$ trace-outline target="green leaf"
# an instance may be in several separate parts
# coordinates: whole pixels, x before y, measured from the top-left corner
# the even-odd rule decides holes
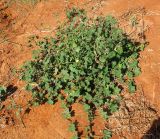
[[[117,47],[116,45],[116,51],[118,54],[122,54],[123,52],[123,47],[118,45]]]
[[[109,117],[110,116],[106,113],[108,112],[106,112],[101,109],[100,112],[100,113],[105,120],[107,120]]]
[[[118,106],[116,102],[110,102],[109,107],[109,108],[111,112],[112,113],[117,111],[118,110]]]
[[[107,59],[103,56],[102,58],[102,56],[99,58],[100,62],[104,63],[106,60]]]
[[[75,123],[71,123],[69,126],[69,131],[74,132],[76,131],[76,128]]]
[[[108,55],[108,58],[112,59],[113,58],[116,56],[116,52],[115,51],[111,51]]]
[[[87,94],[84,96],[85,99],[90,101],[91,99],[92,101],[92,97],[89,93],[85,93]]]
[[[132,69],[136,68],[138,65],[138,61],[136,59],[134,62],[133,60],[130,64],[129,62],[129,67]]]
[[[69,103],[73,103],[74,101],[74,100],[73,96],[69,96],[68,95],[67,100]]]
[[[105,22],[107,27],[110,25],[114,25],[118,22],[117,21],[113,16],[110,15],[106,17]]]
[[[75,135],[70,139],[78,139],[78,137],[79,136]]]
[[[32,58],[35,59],[39,57],[41,50],[33,50],[32,54]]]
[[[0,86],[0,104],[1,102],[1,101],[5,100],[5,96],[7,95],[7,88],[3,87],[5,86]]]
[[[50,99],[46,102],[48,102],[48,104],[52,104],[53,106],[54,102],[52,99]]]
[[[67,106],[65,109],[64,107],[63,117],[66,119],[70,119],[71,118],[71,114],[69,108]]]
[[[115,87],[114,90],[114,94],[117,95],[121,92],[121,89],[119,87]]]
[[[131,92],[132,93],[136,91],[136,88],[133,81],[130,81],[128,84],[129,92]]]
[[[104,90],[104,95],[107,96],[105,97],[110,96],[111,92],[109,89],[109,87],[105,87]]]
[[[103,131],[104,135],[103,139],[110,139],[112,137],[112,133],[108,130],[105,130]]]
[[[140,68],[136,67],[134,70],[134,72],[135,76],[139,76],[141,72]]]
[[[127,77],[130,79],[132,79],[134,75],[133,74],[132,72],[128,71],[127,73]]]
[[[75,50],[78,54],[80,52],[80,48],[78,47],[76,47]]]
[[[121,78],[123,76],[122,73],[121,69],[115,69],[117,70],[113,70],[113,74],[118,78]]]
[[[72,90],[70,95],[74,97],[78,97],[80,94],[80,90],[74,90],[76,91]]]
[[[31,84],[27,84],[26,89],[28,91],[32,91],[33,87]]]
[[[0,86],[0,95],[1,95],[5,94],[6,90],[6,88],[2,86]]]
[[[90,109],[91,108],[90,105],[86,104],[83,105],[85,111],[88,112]]]
[[[139,48],[142,52],[145,48],[145,44],[140,44]]]

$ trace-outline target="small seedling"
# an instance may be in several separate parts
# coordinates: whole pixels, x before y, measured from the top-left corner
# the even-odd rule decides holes
[[[2,86],[0,86],[0,101],[1,103],[4,99],[7,93],[6,90],[6,88]]]
[[[136,27],[134,26],[138,25],[137,17],[136,16],[132,16],[130,19],[130,23],[132,27]]]

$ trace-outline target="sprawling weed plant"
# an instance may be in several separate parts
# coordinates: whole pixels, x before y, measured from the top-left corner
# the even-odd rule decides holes
[[[34,51],[32,60],[25,63],[22,69],[21,78],[23,80],[27,83],[26,89],[32,92],[33,99],[31,104],[37,105],[48,102],[50,104],[55,104],[58,100],[62,100],[62,106],[64,110],[63,116],[71,121],[72,113],[71,105],[74,103],[80,103],[84,106],[84,110],[88,113],[89,126],[86,127],[86,134],[88,138],[94,138],[94,133],[92,129],[92,124],[95,117],[95,111],[98,110],[105,119],[118,109],[118,105],[121,99],[120,94],[124,89],[130,92],[135,92],[136,88],[134,80],[134,77],[138,76],[141,72],[138,63],[139,51],[143,50],[144,45],[133,41],[119,28],[117,21],[114,17],[110,16],[104,17],[99,17],[96,19],[92,19],[88,18],[84,10],[80,10],[74,8],[67,12],[67,22],[58,28],[55,38],[44,38],[36,43],[41,48]],[[77,124],[72,120],[69,130],[74,132],[75,136],[72,138],[78,138]],[[104,136],[101,138],[107,139],[111,137],[111,132],[104,128]]]

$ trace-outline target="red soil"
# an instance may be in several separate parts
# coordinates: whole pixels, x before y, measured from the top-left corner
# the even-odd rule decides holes
[[[64,0],[47,0],[49,1],[39,3],[33,7],[19,3],[9,5],[9,7],[3,10],[3,13],[0,13],[0,29],[4,30],[0,35],[0,84],[7,85],[12,85],[18,88],[16,92],[12,95],[16,103],[24,106],[22,112],[23,114],[26,107],[27,101],[30,97],[28,93],[24,91],[24,83],[23,83],[13,76],[12,69],[20,67],[23,63],[25,61],[31,58],[31,50],[33,49],[26,46],[27,39],[29,36],[34,34],[42,36],[49,35],[54,35],[55,28],[65,20],[65,9],[74,6],[82,7],[88,11],[90,16],[96,16],[101,14],[105,15],[112,14],[118,17],[130,10],[134,11],[139,8],[143,7],[146,9],[146,13],[143,18],[146,26],[150,27],[146,34],[146,38],[149,44],[145,50],[141,52],[140,65],[143,73],[135,79],[139,89],[142,88],[145,97],[156,106],[158,112],[160,109],[160,96],[159,92],[160,82],[160,47],[157,45],[160,44],[160,0],[92,0],[94,1],[86,0],[72,0],[68,2]],[[24,126],[19,118],[13,114],[16,110],[11,113],[15,121],[6,126],[4,122],[6,117],[2,116],[0,119],[0,134],[1,138],[6,139],[58,139],[69,138],[73,135],[68,130],[68,121],[62,118],[61,114],[63,111],[60,107],[60,102],[53,106],[47,104],[37,107],[32,107],[29,113],[20,116],[23,120]],[[79,121],[82,128],[87,124],[87,120],[86,115],[79,104],[75,104],[73,107],[75,110],[75,118]],[[95,122],[98,124],[94,128],[97,135],[101,135],[101,130],[103,129],[104,125],[103,121],[96,118]],[[5,103],[7,107],[10,103],[10,96]],[[0,8],[6,7],[0,2]],[[4,42],[4,36],[8,39]],[[119,139],[116,135],[114,138]],[[136,139],[133,136],[129,137]]]

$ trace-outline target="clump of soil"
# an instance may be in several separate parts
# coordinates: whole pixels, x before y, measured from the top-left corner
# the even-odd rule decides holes
[[[153,126],[152,124],[159,119],[158,114],[153,105],[151,105],[149,101],[145,98],[143,93],[141,92],[138,93],[130,96],[129,94],[125,95],[120,107],[119,110],[110,117],[108,123],[109,127],[112,131],[114,135],[117,135],[121,137],[121,138],[131,137],[135,136],[136,137],[140,138],[141,137],[143,138],[148,136],[149,135],[154,135],[155,138],[158,133],[154,134],[151,132],[154,131],[149,129],[154,127]]]
[[[0,128],[2,129],[7,127],[5,126],[13,126],[15,124],[14,119],[11,115],[12,114],[8,111],[4,112],[3,111],[1,115],[0,113]]]

